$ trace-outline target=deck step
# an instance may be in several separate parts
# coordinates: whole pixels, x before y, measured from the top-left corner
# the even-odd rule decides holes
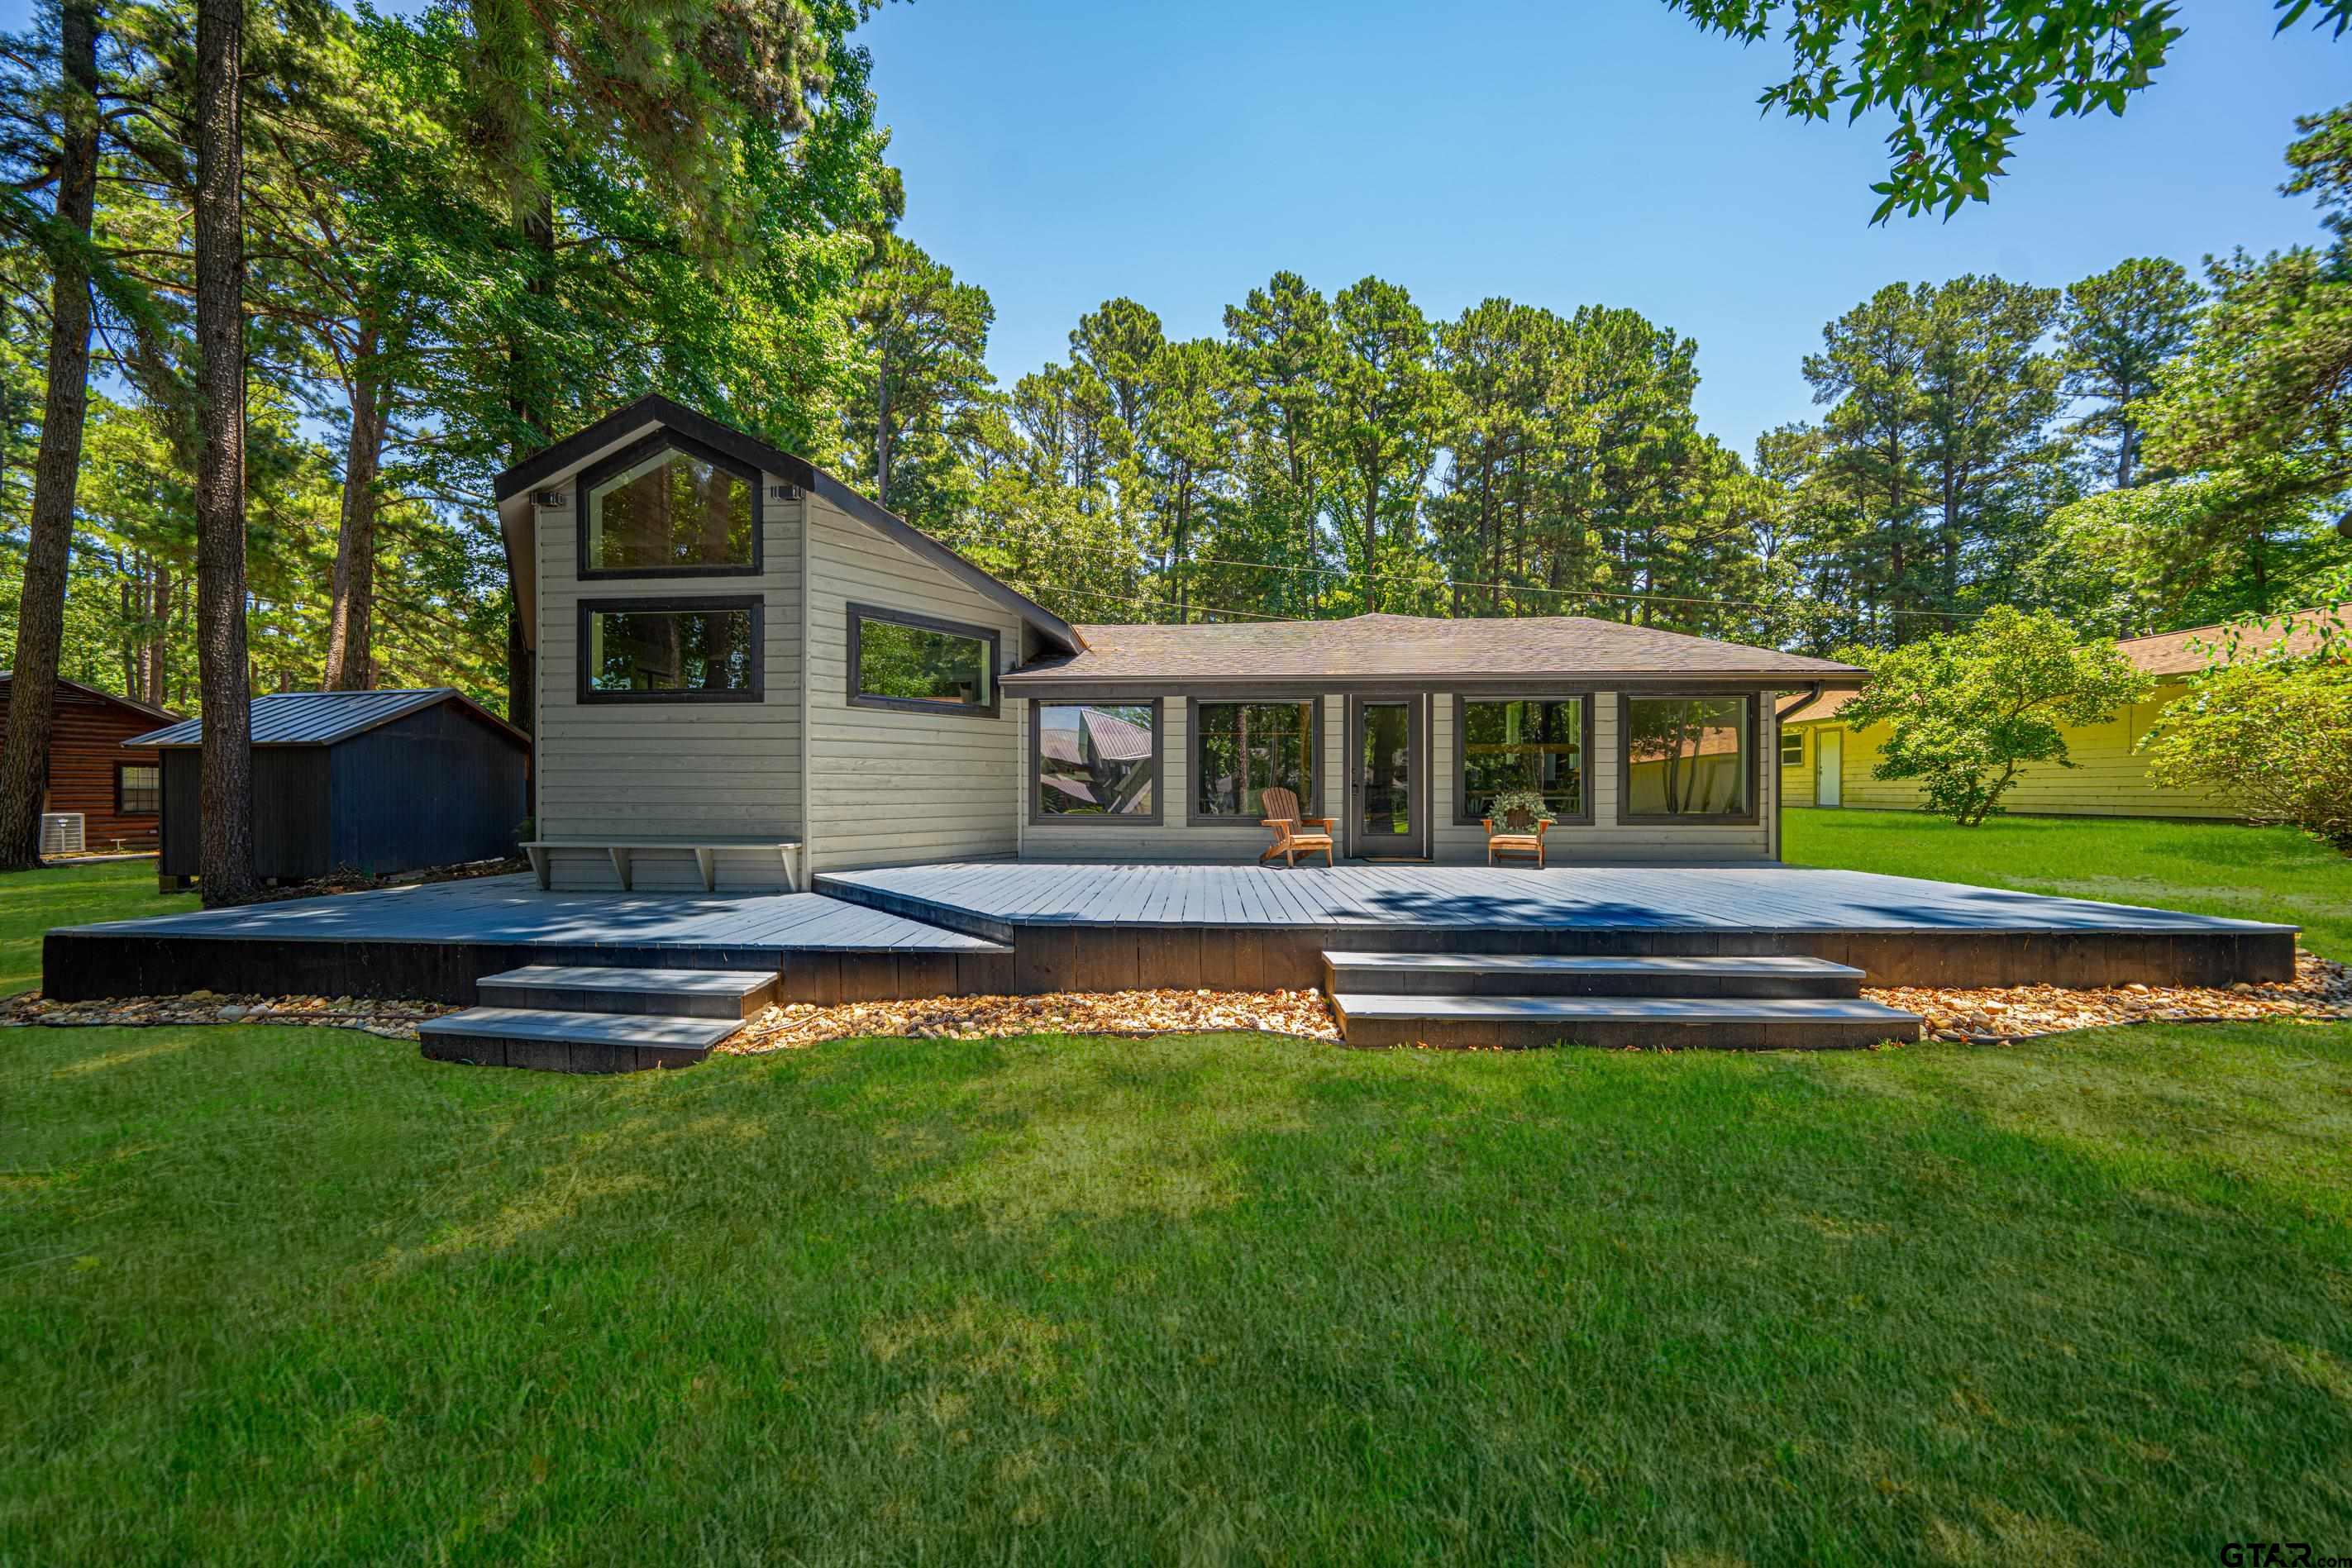
[[[423,1054],[433,1060],[574,1072],[616,1072],[685,1066],[702,1061],[715,1046],[741,1030],[743,1019],[490,1007],[478,1007],[420,1024]]]
[[[1824,1049],[1868,1047],[1886,1040],[1920,1039],[1923,1021],[1915,1014],[1855,998],[1742,998],[1397,995],[1336,993],[1330,998],[1347,1043],[1352,1046],[1534,1047],[1570,1043],[1610,1047],[1715,1049]]]
[[[488,976],[477,983],[477,1000],[487,1008],[549,1009],[572,1012],[740,1019],[753,1016],[775,999],[781,976],[777,971],[723,970],[532,965]]]
[[[1326,992],[1395,996],[1521,996],[1733,998],[1857,998],[1865,975],[1861,969],[1819,958],[1782,956],[1619,956],[1516,954],[1326,951],[1322,955]]]

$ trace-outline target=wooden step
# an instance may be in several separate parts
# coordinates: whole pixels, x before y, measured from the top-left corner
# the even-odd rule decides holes
[[[1912,1013],[1858,998],[1388,995],[1338,992],[1331,999],[1347,1043],[1352,1046],[1528,1047],[1575,1044],[1606,1047],[1697,1049],[1826,1049],[1867,1047],[1889,1040],[1916,1040],[1922,1034],[1922,1020]]]
[[[1614,956],[1512,954],[1327,951],[1322,954],[1326,993],[1398,996],[1449,995],[1731,998],[1853,998],[1860,995],[1864,970],[1813,957],[1776,956]]]
[[[719,970],[534,965],[502,972],[478,980],[477,1000],[487,1008],[533,1009],[581,1012],[740,1019],[753,1016],[775,999],[781,976],[775,971]]]
[[[687,1066],[704,1060],[713,1047],[741,1030],[743,1019],[484,1007],[478,1007],[419,1025],[423,1054],[432,1060],[574,1072],[618,1072]]]

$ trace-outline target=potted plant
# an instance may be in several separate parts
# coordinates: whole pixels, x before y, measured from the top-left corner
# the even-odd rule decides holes
[[[1539,792],[1530,789],[1516,789],[1498,792],[1491,798],[1487,813],[1488,819],[1501,823],[1509,831],[1522,833],[1534,831],[1538,822],[1556,822],[1559,816]]]

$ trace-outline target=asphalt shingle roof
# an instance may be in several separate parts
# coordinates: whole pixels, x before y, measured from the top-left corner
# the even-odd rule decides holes
[[[1048,682],[1272,680],[1655,676],[1859,680],[1862,671],[1840,663],[1613,622],[1580,617],[1448,619],[1371,613],[1339,621],[1148,625],[1087,624],[1077,628],[1087,648],[1071,656],[1032,664],[1005,677],[1007,688]]]

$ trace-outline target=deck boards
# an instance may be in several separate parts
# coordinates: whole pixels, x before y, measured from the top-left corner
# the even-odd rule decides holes
[[[1530,868],[1350,866],[1290,870],[1241,866],[1116,867],[990,862],[822,874],[817,890],[848,899],[887,901],[919,916],[932,911],[1021,927],[1120,925],[1325,927],[1355,925],[1432,927],[1485,931],[1563,927],[1626,931],[1808,932],[2011,932],[2106,934],[2251,934],[2287,929],[2263,923],[1856,872],[1774,865]]]
[[[797,953],[875,953],[998,954],[1005,949],[986,940],[814,894],[590,893],[541,893],[528,873],[394,888],[70,927],[72,934],[260,940],[383,942],[588,948],[717,950],[782,957]]]

